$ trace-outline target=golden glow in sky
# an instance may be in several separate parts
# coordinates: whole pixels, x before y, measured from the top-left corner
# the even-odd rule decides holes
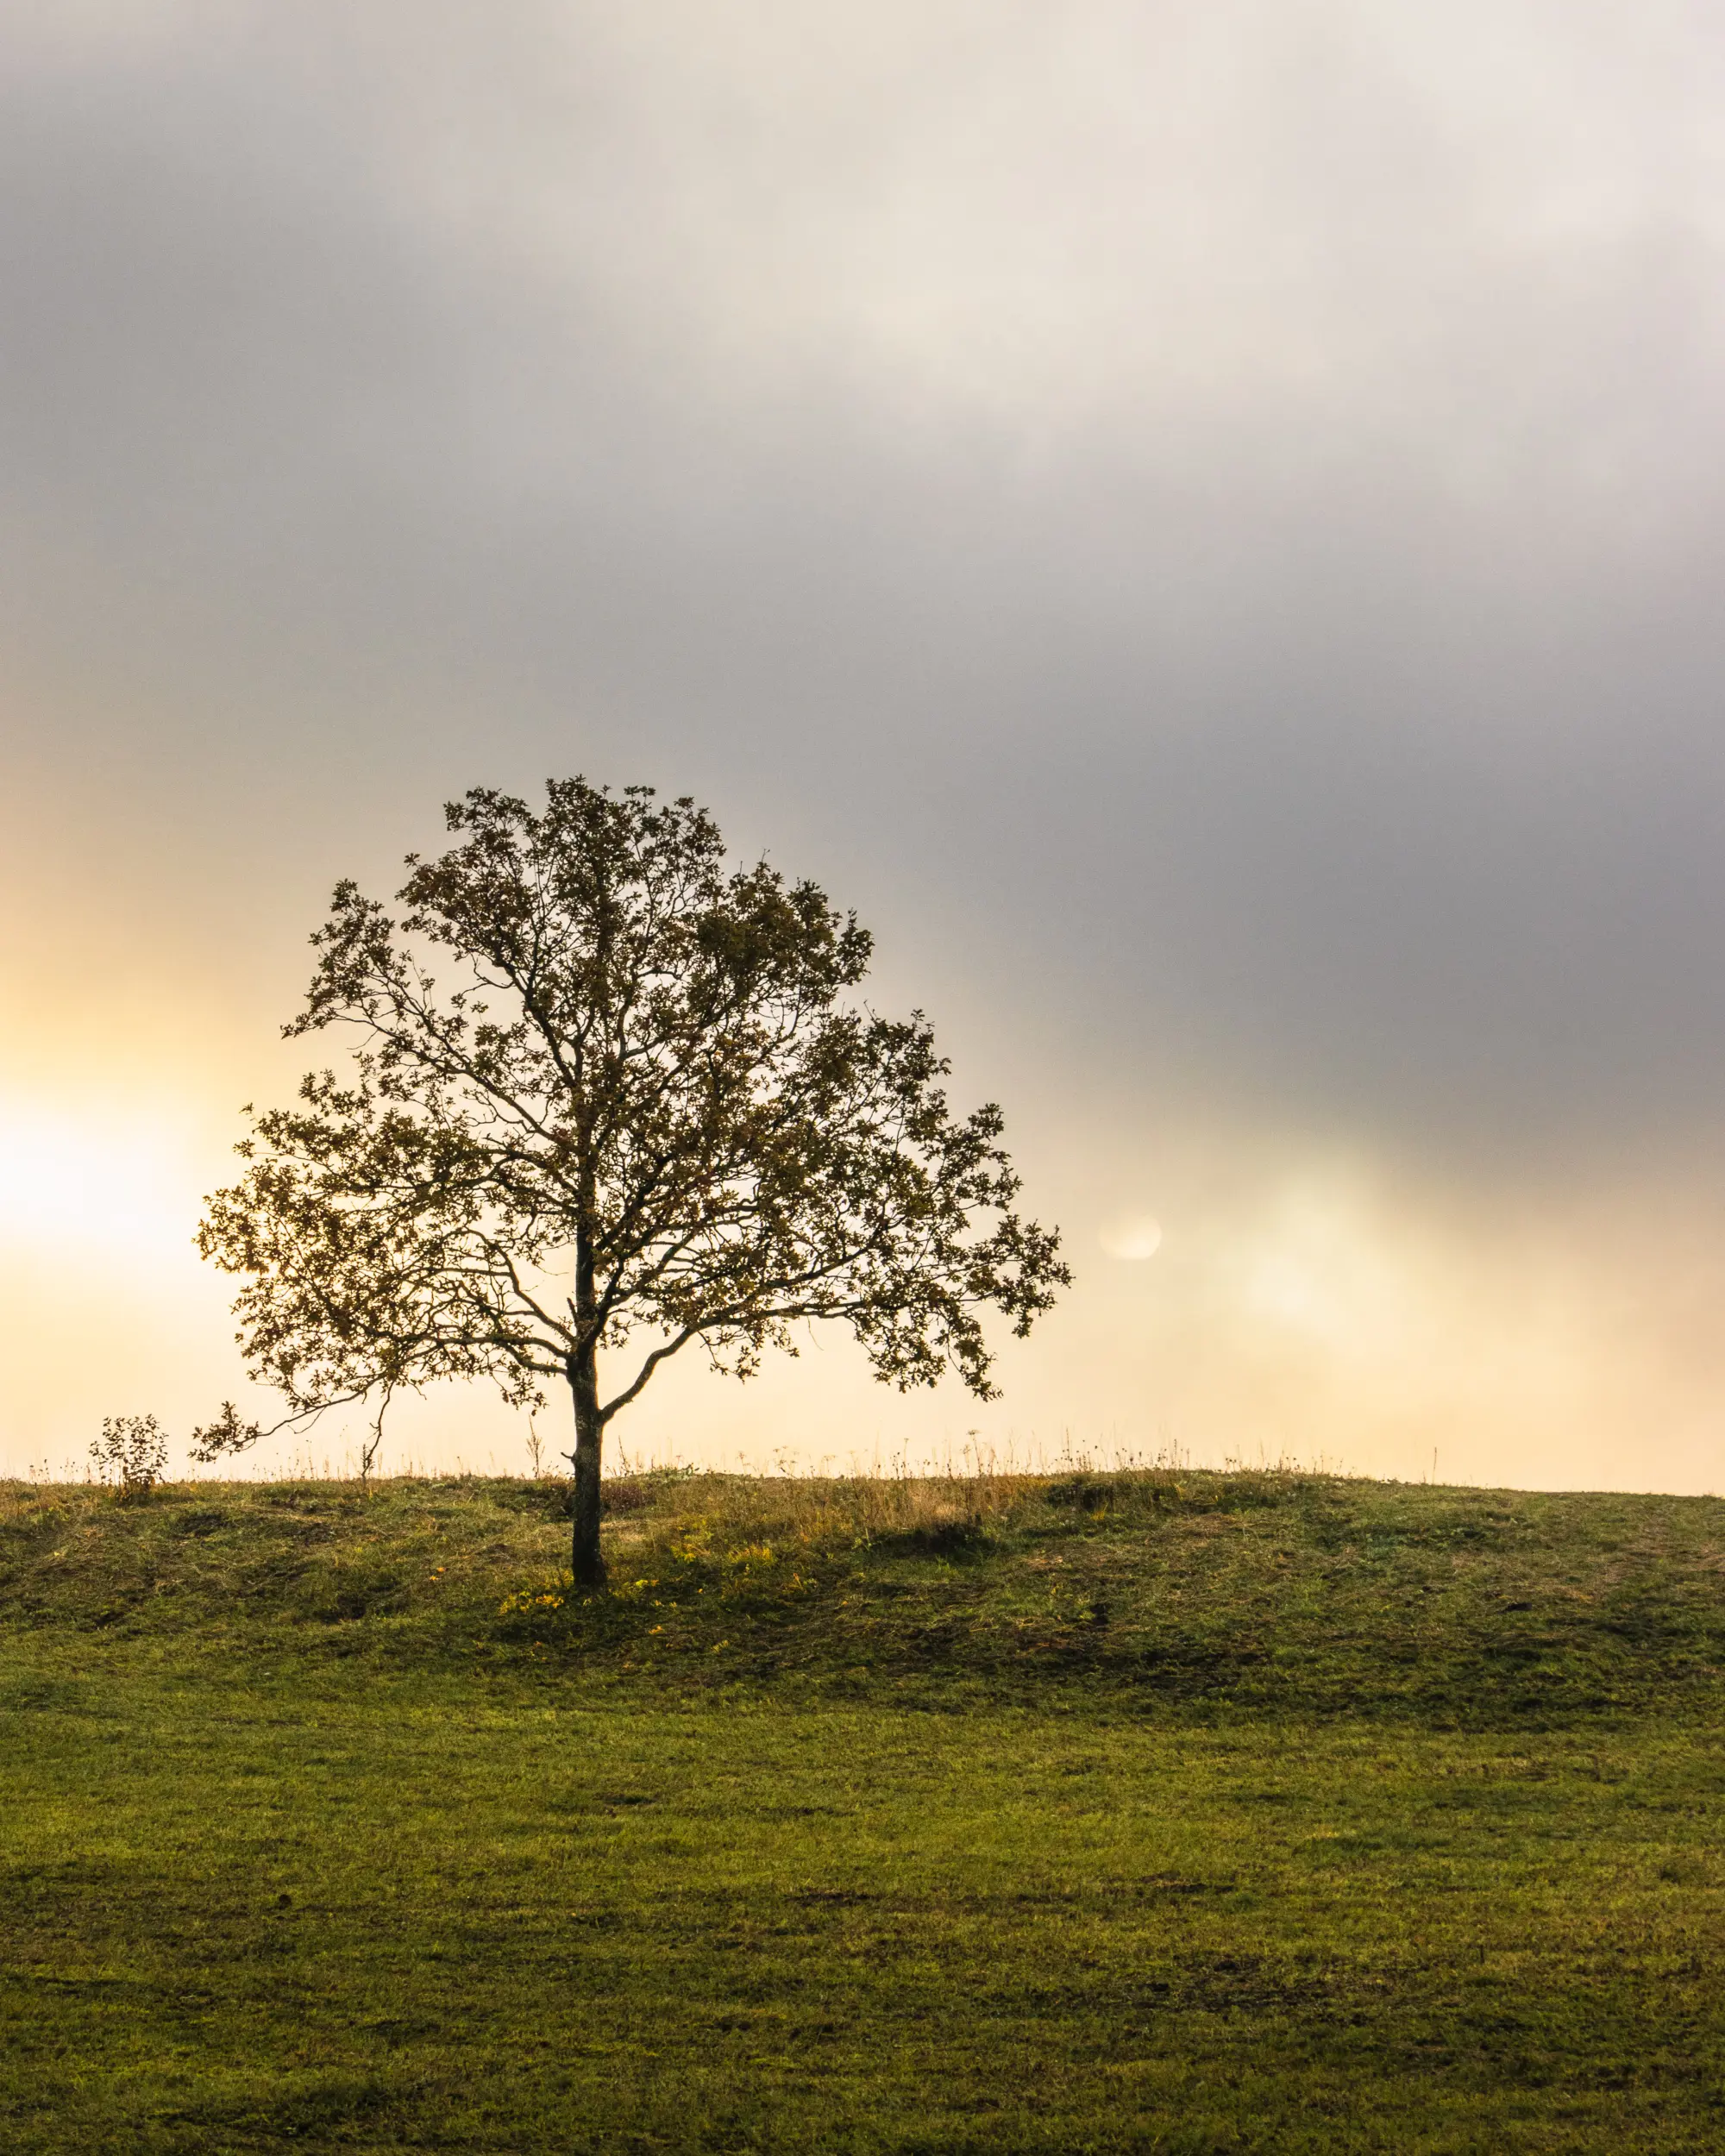
[[[83,1115],[38,1101],[0,1096],[0,1228],[8,1257],[16,1263],[35,1253],[44,1269],[168,1260],[182,1257],[188,1235],[188,1154],[185,1135],[160,1121],[140,1117],[129,1122],[100,1109]]]

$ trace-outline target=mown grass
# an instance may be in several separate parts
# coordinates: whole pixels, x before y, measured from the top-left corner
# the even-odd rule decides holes
[[[559,1487],[509,1482],[188,1486],[131,1505],[89,1489],[0,1489],[0,1772],[7,1825],[0,1922],[0,2146],[22,2151],[135,2150],[1676,2151],[1725,2146],[1725,2009],[1714,1978],[1724,1933],[1725,1507],[1710,1501],[1469,1493],[1290,1476],[1155,1475],[896,1483],[660,1477],[611,1486],[611,1596],[569,1592]]]

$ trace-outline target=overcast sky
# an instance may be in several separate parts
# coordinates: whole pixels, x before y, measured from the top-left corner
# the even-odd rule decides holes
[[[957,1391],[903,1406],[830,1351],[740,1392],[681,1376],[635,1425],[640,1444],[694,1457],[844,1457],[962,1442],[1320,1455],[1376,1472],[1712,1488],[1724,1432],[1725,679],[1725,26],[1700,5],[1366,1],[579,6],[61,0],[0,16],[0,1423],[3,1460],[70,1457],[102,1413],[154,1407],[179,1430],[239,1383],[220,1283],[201,1281],[185,1240],[246,1100],[292,1082],[275,1030],[304,990],[306,938],[338,874],[385,890],[451,791],[572,773],[697,793],[740,844],[819,880],[877,930],[882,1004],[925,1003],[954,1049],[957,1098],[1002,1100],[1037,1210],[1066,1225],[1080,1285],[981,1417]],[[416,1442],[505,1457],[515,1428],[477,1401],[426,1411]],[[1151,1215],[1164,1231],[1153,1257],[1112,1256]]]

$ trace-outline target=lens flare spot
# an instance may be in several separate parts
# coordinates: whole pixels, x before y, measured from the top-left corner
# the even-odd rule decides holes
[[[1161,1245],[1163,1232],[1158,1220],[1146,1213],[1122,1216],[1104,1227],[1099,1240],[1105,1253],[1118,1259],[1131,1262],[1145,1261],[1154,1256]]]

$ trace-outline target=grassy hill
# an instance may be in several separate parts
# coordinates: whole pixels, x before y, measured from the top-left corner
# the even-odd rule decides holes
[[[1725,2003],[1716,1995],[1725,1886],[1725,1506],[1712,1501],[1470,1492],[1296,1476],[1182,1474],[894,1483],[659,1476],[609,1486],[610,1596],[569,1591],[560,1487],[510,1481],[186,1485],[131,1505],[92,1490],[0,1486],[0,1764],[7,1821],[0,1913],[0,2145],[22,2150],[1583,2151],[1703,2150],[1725,2145]]]

